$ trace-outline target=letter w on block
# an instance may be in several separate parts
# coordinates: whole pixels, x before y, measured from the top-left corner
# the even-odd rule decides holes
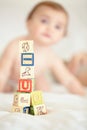
[[[34,66],[34,53],[22,53],[21,56],[21,65],[24,66]]]
[[[19,90],[17,91],[22,92],[32,92],[32,80],[30,79],[20,79],[19,82]]]

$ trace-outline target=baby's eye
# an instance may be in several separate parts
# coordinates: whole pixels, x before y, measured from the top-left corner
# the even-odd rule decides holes
[[[48,21],[46,19],[42,19],[41,22],[44,23],[48,23]]]
[[[55,28],[59,30],[62,28],[58,25],[56,25]]]

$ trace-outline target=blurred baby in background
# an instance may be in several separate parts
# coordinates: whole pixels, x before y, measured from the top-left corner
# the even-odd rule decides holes
[[[51,85],[47,80],[45,76],[46,71],[49,70],[50,70],[56,79],[62,84],[71,92],[77,94],[84,95],[85,93],[84,89],[80,82],[71,74],[65,66],[61,59],[57,57],[55,53],[52,51],[50,47],[54,44],[57,43],[64,38],[67,32],[68,20],[68,14],[64,7],[57,3],[48,1],[44,1],[36,5],[29,14],[26,21],[27,25],[28,33],[26,36],[22,36],[17,38],[9,43],[4,53],[1,58],[0,63],[0,92],[8,92],[12,91],[12,87],[9,85],[12,85],[12,83],[16,86],[15,82],[16,83],[18,83],[20,66],[20,60],[18,52],[18,48],[19,48],[18,44],[20,40],[34,40],[34,44],[35,64],[35,89],[45,91],[51,91]]]

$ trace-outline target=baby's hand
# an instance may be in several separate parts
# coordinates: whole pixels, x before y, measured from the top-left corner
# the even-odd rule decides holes
[[[85,91],[84,87],[78,82],[75,82],[74,81],[70,82],[67,86],[68,90],[72,93],[82,95],[80,96],[84,96],[86,94]]]
[[[73,57],[68,64],[69,65],[67,65],[70,71],[75,74],[77,73],[81,66],[83,66],[87,65],[87,54],[85,53],[80,53],[74,56]]]

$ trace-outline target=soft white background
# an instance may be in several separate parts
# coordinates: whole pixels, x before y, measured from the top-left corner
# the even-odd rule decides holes
[[[66,59],[70,58],[73,54],[79,51],[87,51],[87,0],[53,0],[60,3],[65,6],[65,7],[69,13],[70,16],[69,29],[67,37],[54,47],[55,51],[57,52],[59,56],[64,58]],[[28,14],[30,9],[40,0],[0,0],[0,54],[1,54],[6,46],[9,42],[10,41],[14,38],[18,36],[22,35],[26,33],[26,29],[25,22],[27,15]]]

